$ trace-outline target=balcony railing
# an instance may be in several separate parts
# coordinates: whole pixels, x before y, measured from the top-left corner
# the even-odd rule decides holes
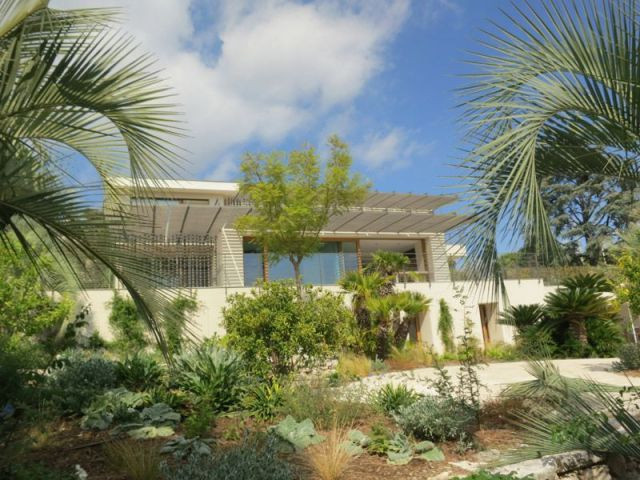
[[[550,286],[558,285],[564,280],[570,277],[580,274],[591,274],[598,273],[603,275],[608,278],[613,278],[615,273],[615,267],[611,266],[534,266],[532,267],[510,267],[503,270],[505,280],[522,280],[537,279]],[[455,268],[450,268],[452,281],[466,281],[470,280],[469,275],[463,270],[459,270]]]

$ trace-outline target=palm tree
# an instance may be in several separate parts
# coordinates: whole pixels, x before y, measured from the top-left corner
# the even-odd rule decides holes
[[[371,320],[369,311],[366,304],[373,298],[377,296],[380,289],[385,281],[379,274],[375,272],[367,274],[355,271],[350,271],[340,281],[340,287],[347,292],[352,294],[351,305],[360,330],[365,331],[371,328]]]
[[[394,345],[400,349],[406,340],[409,332],[410,323],[418,318],[419,315],[427,311],[432,300],[418,292],[409,291],[405,291],[398,294],[399,300],[399,308],[402,312],[394,329]]]
[[[510,305],[505,311],[500,314],[499,323],[504,325],[508,325],[514,327],[518,333],[522,333],[526,328],[540,323],[546,318],[547,314],[545,306],[538,304],[526,304],[522,305]]]
[[[95,198],[110,196],[118,189],[112,177],[123,172],[131,175],[137,187],[137,195],[144,198],[146,185],[142,178],[166,178],[180,159],[170,139],[181,133],[168,98],[169,92],[157,74],[149,55],[137,54],[130,36],[112,32],[108,25],[116,13],[112,10],[91,9],[61,11],[48,8],[46,0],[0,0],[0,163],[0,241],[6,245],[15,240],[34,261],[36,249],[34,236],[82,280],[82,264],[89,260],[110,271],[129,292],[157,341],[164,346],[158,311],[164,310],[165,297],[154,289],[154,279],[147,270],[145,261],[120,246],[125,225],[138,219],[115,202],[107,212],[95,210]],[[84,157],[100,178],[98,185],[88,187],[77,180],[64,157],[70,150]]]
[[[387,359],[390,349],[391,334],[393,331],[394,318],[400,313],[400,301],[397,295],[384,296],[371,298],[367,303],[367,307],[376,323],[376,357],[381,360]]]
[[[459,233],[465,236],[467,251],[466,268],[475,279],[500,278],[496,242],[502,226],[510,239],[521,237],[526,245],[534,245],[537,254],[545,261],[562,257],[553,234],[540,191],[541,178],[551,176],[573,177],[577,174],[598,174],[617,179],[638,180],[640,145],[640,69],[639,60],[640,30],[637,26],[640,10],[638,0],[613,0],[606,2],[595,0],[543,0],[537,10],[528,3],[514,3],[515,15],[508,16],[504,26],[499,25],[482,41],[483,51],[476,54],[473,61],[477,67],[463,93],[463,114],[468,126],[466,137],[470,140],[469,153],[462,166],[469,182],[466,199],[472,205],[471,220]]]
[[[385,277],[386,280],[380,289],[380,295],[384,296],[393,294],[396,281],[396,276],[406,268],[409,263],[409,258],[405,255],[401,253],[390,251],[378,251],[373,254],[371,263],[366,268],[368,272],[376,272]]]

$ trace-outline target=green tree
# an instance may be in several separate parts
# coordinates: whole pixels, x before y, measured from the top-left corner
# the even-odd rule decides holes
[[[351,327],[352,317],[341,296],[308,286],[304,287],[302,296],[295,286],[288,282],[269,282],[251,290],[251,294],[233,294],[228,301],[228,306],[223,309],[223,320],[227,334],[225,338],[229,347],[241,353],[246,363],[254,373],[265,376],[287,374],[305,366],[311,366],[322,360],[342,347],[346,332]]]
[[[121,248],[120,241],[125,223],[138,220],[116,203],[104,213],[92,210],[96,196],[108,195],[116,190],[115,175],[130,174],[142,196],[146,185],[142,178],[165,178],[179,159],[171,140],[181,133],[172,106],[166,98],[169,94],[148,55],[136,54],[132,37],[112,31],[110,25],[116,11],[103,9],[61,10],[48,9],[46,0],[0,0],[0,136],[0,242],[7,243],[12,234],[31,258],[35,258],[36,245],[42,243],[82,280],[81,265],[89,259],[112,273],[130,293],[153,334],[162,344],[162,333],[156,320],[164,302],[164,294],[151,288],[156,284],[146,273],[145,260]],[[75,181],[76,162],[65,161],[71,150],[80,161],[87,161],[100,178],[94,186]]]
[[[625,252],[619,257],[618,262],[619,281],[616,285],[615,292],[619,300],[623,303],[627,302],[632,315],[631,329],[635,340],[635,334],[633,318],[637,317],[640,313],[640,253],[636,250],[630,250]]]
[[[637,50],[640,38],[637,22],[640,6],[637,0],[614,0],[604,3],[598,1],[544,0],[538,4],[515,5],[516,14],[506,17],[506,25],[499,25],[489,34],[484,51],[474,58],[475,69],[464,92],[463,113],[469,125],[465,135],[471,142],[463,167],[468,176],[467,199],[471,206],[472,221],[462,229],[467,249],[467,269],[473,278],[499,278],[496,243],[504,227],[509,238],[519,237],[536,246],[536,251],[546,262],[562,256],[545,203],[541,185],[543,178],[559,177],[576,181],[584,175],[599,175],[607,179],[637,183],[640,146],[640,112],[637,87],[640,83]]]
[[[329,138],[330,154],[323,169],[321,160],[313,147],[288,153],[276,152],[269,154],[247,154],[241,165],[242,177],[240,184],[240,194],[250,201],[252,208],[251,214],[239,218],[234,225],[243,234],[253,237],[258,244],[266,248],[272,259],[287,258],[292,264],[298,290],[302,291],[302,278],[300,267],[303,260],[317,251],[320,246],[319,235],[332,217],[361,204],[365,199],[369,186],[362,181],[359,175],[350,173],[352,161],[348,148],[336,135]]]
[[[397,275],[405,269],[409,264],[409,258],[404,254],[397,252],[380,250],[374,253],[371,261],[366,268],[368,272],[376,272],[384,277],[385,281],[380,288],[380,295],[390,295],[394,293]]]
[[[618,232],[623,231],[633,222],[638,220],[635,205],[637,194],[635,182],[615,179],[601,175],[585,174],[572,177],[553,177],[541,179],[541,193],[551,224],[554,235],[561,241],[563,249],[570,263],[596,265],[610,262],[609,247],[619,240]]]

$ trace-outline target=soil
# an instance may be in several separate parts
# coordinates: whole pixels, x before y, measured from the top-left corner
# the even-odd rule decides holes
[[[640,377],[640,370],[639,370],[635,369],[637,370],[633,370],[615,371],[615,374],[616,373],[623,376],[634,377]]]
[[[82,466],[92,480],[126,480],[127,477],[118,472],[107,460],[103,448],[111,439],[107,432],[89,432],[79,429],[78,418],[51,423],[37,441],[45,446],[34,448],[25,458],[25,462],[37,462],[65,472],[72,472],[77,464]],[[445,462],[428,462],[420,460],[414,460],[407,465],[397,466],[388,465],[384,457],[364,454],[353,459],[343,480],[410,479],[414,478],[427,479],[445,471],[455,475],[466,476],[469,472],[449,463],[462,461],[477,462],[478,450],[498,450],[503,451],[517,447],[519,443],[517,432],[503,428],[478,430],[475,436],[478,449],[461,453],[457,452],[455,442],[439,445],[446,457]],[[249,429],[262,425],[232,417],[219,419],[212,433],[220,444],[232,444],[245,427]],[[303,454],[292,460],[299,467],[301,480],[313,477],[307,466]],[[164,440],[154,440],[149,442],[161,445]]]

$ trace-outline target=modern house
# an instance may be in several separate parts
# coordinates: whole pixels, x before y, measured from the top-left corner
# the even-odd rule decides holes
[[[167,288],[178,288],[196,296],[201,307],[195,321],[203,337],[222,332],[221,311],[230,293],[249,290],[259,279],[275,280],[294,277],[289,261],[270,262],[267,255],[249,238],[242,237],[233,227],[236,218],[251,213],[251,206],[238,195],[238,184],[227,182],[168,180],[146,189],[147,197],[139,197],[130,179],[118,177],[119,203],[129,205],[144,219],[125,239],[129,248],[135,248],[148,257],[159,283]],[[371,192],[361,207],[352,209],[331,219],[321,234],[322,246],[319,252],[304,261],[301,269],[305,282],[337,291],[339,279],[347,272],[364,268],[377,250],[401,252],[409,258],[408,274],[400,275],[398,288],[419,291],[432,299],[431,308],[412,332],[413,339],[431,344],[438,350],[442,349],[437,331],[440,298],[444,298],[453,311],[456,334],[462,333],[464,313],[457,296],[467,285],[452,282],[448,259],[464,254],[464,247],[447,245],[445,238],[447,232],[464,221],[464,217],[451,213],[437,213],[436,210],[455,201],[455,196]],[[466,314],[473,321],[476,334],[484,343],[513,341],[511,329],[496,323],[500,300],[476,293],[466,304]],[[86,292],[92,308],[93,324],[106,339],[110,337],[107,305],[113,289],[97,289]],[[547,291],[540,280],[506,282],[511,303],[531,303],[540,301]],[[480,293],[487,289],[473,289]]]

